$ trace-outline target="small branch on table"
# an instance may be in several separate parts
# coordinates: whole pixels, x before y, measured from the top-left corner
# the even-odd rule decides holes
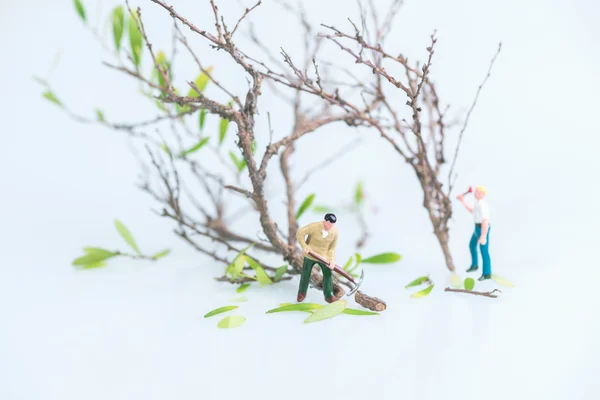
[[[493,298],[497,298],[498,296],[493,293],[497,292],[501,293],[501,291],[497,289],[495,289],[490,292],[479,292],[470,290],[460,289],[455,289],[447,287],[446,289],[445,287],[445,291],[449,292],[466,293],[481,296]]]

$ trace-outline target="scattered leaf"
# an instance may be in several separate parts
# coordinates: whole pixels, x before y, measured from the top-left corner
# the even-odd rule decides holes
[[[181,152],[180,157],[184,157],[188,155],[197,151],[207,144],[208,140],[209,142],[210,137],[206,137],[202,139],[197,143],[197,144]]]
[[[105,122],[105,119],[104,114],[101,110],[97,109],[95,110],[96,112],[97,120],[100,122]]]
[[[92,269],[104,267],[108,264],[103,261],[100,261],[98,262],[87,264],[80,266],[80,269]]]
[[[74,0],[74,4],[77,12],[83,21],[86,22],[86,15],[84,7],[80,0]]]
[[[160,148],[166,152],[167,154],[171,154],[171,152],[169,148],[164,144],[160,144]]]
[[[475,282],[473,278],[466,278],[464,281],[464,288],[469,291],[473,289],[475,285]]]
[[[346,307],[346,300],[338,300],[314,311],[303,323],[309,323],[316,322],[331,318],[343,312]]]
[[[230,298],[230,302],[246,302],[249,300],[246,297],[242,296],[237,296],[231,299]]]
[[[261,286],[264,285],[268,285],[273,283],[262,267],[259,266],[259,267],[255,269],[255,271],[256,277]]]
[[[219,128],[219,144],[222,144],[225,138],[227,131],[229,123],[229,120],[225,119],[221,119],[220,121]]]
[[[261,268],[261,265],[255,260],[251,257],[247,255],[244,255],[244,258],[250,267],[254,269]]]
[[[105,252],[91,252],[74,260],[72,263],[73,266],[83,266],[100,262],[110,258],[116,256],[116,253],[109,252],[103,253]]]
[[[123,34],[125,24],[123,6],[117,6],[112,13],[112,21],[113,37],[115,45],[116,50],[119,51],[121,47],[121,42]]]
[[[230,265],[227,270],[227,273],[232,277],[230,278],[234,279],[239,276],[242,271],[245,264],[245,260],[244,257],[237,257]]]
[[[239,286],[236,290],[237,293],[242,293],[247,290],[250,286],[251,285],[247,283]]]
[[[199,123],[200,131],[203,131],[205,123],[207,111],[204,108],[200,110],[199,117]]]
[[[238,159],[236,155],[231,151],[230,150],[229,155],[230,157],[234,164],[235,164],[238,171],[239,172],[241,172],[246,166],[246,160],[242,158],[243,159]]]
[[[136,67],[139,67],[141,61],[141,57],[143,45],[142,46],[143,39],[142,35],[138,27],[137,23],[137,19],[132,15],[130,15],[129,22],[129,37],[132,54],[133,60]]]
[[[396,253],[383,253],[373,256],[372,256],[362,260],[362,263],[383,264],[384,263],[394,263],[400,260],[401,259],[401,255]]]
[[[323,307],[322,305],[314,303],[300,303],[296,304],[284,303],[279,307],[266,312],[267,314],[272,313],[292,311],[309,311],[319,309]]]
[[[43,93],[43,97],[61,107],[63,106],[60,100],[50,91],[47,91]]]
[[[256,139],[253,139],[251,143],[251,152],[254,156],[255,153],[257,144]]]
[[[204,315],[204,318],[206,318],[219,314],[238,308],[238,306],[224,306],[219,308],[218,308],[211,311]]]
[[[426,296],[430,293],[434,286],[432,283],[431,285],[424,289],[420,291],[416,292],[411,295],[412,298],[421,298]]]
[[[314,212],[323,213],[331,212],[332,209],[330,207],[319,205],[317,205],[312,208],[313,213]]]
[[[220,328],[235,328],[241,326],[246,320],[246,318],[242,316],[229,316],[224,318],[220,321],[219,322],[217,326]]]
[[[347,262],[344,266],[343,269],[347,271],[350,266],[351,265],[353,260],[353,256],[350,256],[350,257]]]
[[[170,253],[170,250],[167,249],[155,254],[152,256],[150,257],[154,260],[160,259],[160,258],[164,257]]]
[[[111,257],[117,255],[117,253],[112,251],[101,248],[91,247],[85,247],[83,251],[87,254],[94,254],[103,255],[109,257]]]
[[[461,288],[462,283],[462,279],[457,274],[453,273],[450,277],[450,282],[453,287],[458,289]]]
[[[123,223],[118,220],[115,220],[115,226],[119,233],[123,238],[129,245],[137,254],[141,254],[141,253],[132,235],[128,229],[127,229]]]
[[[207,74],[203,72],[200,73],[200,74],[194,82],[197,88],[199,89],[200,93],[203,93],[209,81],[209,78]],[[198,93],[194,88],[190,88],[188,95],[190,97],[198,97]],[[206,70],[209,74],[212,72],[213,68],[211,65],[210,67],[206,68]]]
[[[510,288],[514,287],[514,284],[510,281],[505,278],[499,276],[495,274],[492,274],[492,279],[497,283],[503,286],[509,287]]]
[[[299,219],[302,214],[309,208],[314,200],[315,196],[314,192],[308,196],[302,203],[298,209],[296,215],[296,219]]]
[[[414,280],[405,286],[405,288],[407,288],[417,286],[427,281],[429,281],[429,276],[422,276]]]
[[[355,315],[363,316],[372,315],[379,315],[379,313],[370,311],[355,309],[346,308],[343,311],[344,314]]]
[[[355,203],[356,205],[360,205],[364,197],[363,187],[363,183],[361,182],[360,181],[357,185],[355,192]]]
[[[288,265],[284,265],[277,268],[274,277],[274,281],[278,282],[281,278],[286,272],[288,268]]]

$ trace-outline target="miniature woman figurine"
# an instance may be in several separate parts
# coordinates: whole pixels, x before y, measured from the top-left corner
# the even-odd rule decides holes
[[[302,302],[305,298],[309,283],[311,272],[314,264],[319,264],[323,274],[323,281],[322,286],[325,299],[330,304],[338,299],[333,295],[333,288],[332,271],[335,267],[335,255],[338,236],[338,229],[334,226],[337,221],[336,216],[331,213],[327,213],[322,221],[312,223],[301,228],[297,231],[296,238],[302,248],[304,256],[304,260],[299,288],[297,298],[297,302]],[[319,261],[309,255],[309,251],[328,261],[329,265]]]
[[[466,203],[464,199],[464,194],[459,195],[458,199],[473,215],[475,225],[475,229],[470,241],[470,249],[472,260],[470,268],[465,272],[473,272],[477,271],[479,267],[478,258],[477,245],[479,245],[483,261],[483,271],[481,277],[477,280],[482,281],[491,278],[491,261],[489,253],[489,248],[490,220],[488,203],[485,198],[487,192],[485,188],[481,186],[477,186],[474,193],[476,201],[473,206]]]

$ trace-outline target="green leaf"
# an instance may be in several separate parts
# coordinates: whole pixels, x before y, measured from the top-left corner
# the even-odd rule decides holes
[[[246,297],[242,296],[237,296],[230,299],[230,302],[246,302],[249,300]]]
[[[303,202],[298,209],[296,215],[296,219],[299,219],[302,214],[310,207],[314,200],[315,196],[314,192],[313,194],[309,195]]]
[[[450,277],[450,281],[451,285],[455,288],[460,289],[462,285],[462,279],[457,274],[453,273]]]
[[[242,293],[247,290],[250,286],[250,285],[251,284],[247,283],[239,286],[236,290],[237,293]]]
[[[118,220],[115,220],[115,226],[119,233],[123,238],[129,245],[137,254],[141,254],[141,253],[132,235],[128,229],[127,229],[123,223]]]
[[[164,144],[160,144],[160,148],[166,152],[167,154],[171,154],[171,152],[169,148]]]
[[[112,251],[101,248],[91,247],[85,247],[83,251],[87,254],[99,254],[104,255],[108,257],[113,257],[111,256],[117,255],[117,253]]]
[[[278,282],[281,278],[286,272],[288,268],[288,265],[285,265],[278,267],[276,270],[274,278],[274,281]]]
[[[255,260],[251,257],[247,255],[244,255],[244,258],[250,267],[254,269],[261,268],[262,268],[260,264]]]
[[[353,256],[350,256],[350,257],[347,262],[344,266],[343,269],[347,271],[350,266],[351,265],[353,260]]]
[[[497,283],[503,286],[509,287],[511,288],[515,286],[512,282],[506,279],[495,274],[492,274],[492,279]]]
[[[426,296],[430,293],[434,286],[432,283],[430,286],[425,289],[422,290],[414,293],[410,296],[413,298],[421,298]]]
[[[130,15],[129,22],[129,38],[132,55],[135,66],[139,67],[141,61],[141,57],[143,45],[143,38],[141,33],[137,25],[137,19],[132,15]]]
[[[330,207],[319,205],[317,205],[312,208],[313,213],[314,212],[319,213],[324,213],[331,212],[332,209]]]
[[[167,109],[164,105],[161,100],[156,100],[156,102],[155,102],[158,108],[165,113],[169,111]]]
[[[363,183],[361,182],[360,181],[357,185],[355,192],[355,203],[356,205],[360,205],[362,203],[364,196],[363,187]]]
[[[224,318],[220,321],[219,322],[217,326],[220,328],[235,328],[240,326],[243,325],[246,320],[246,318],[242,316],[229,316]]]
[[[346,307],[346,300],[338,300],[314,311],[303,323],[309,323],[316,322],[331,318],[343,312]]]
[[[74,4],[77,12],[83,21],[86,22],[86,15],[84,7],[80,0],[74,0]]]
[[[113,37],[115,45],[116,50],[120,52],[122,38],[124,30],[125,23],[124,16],[124,11],[122,6],[118,6],[113,9],[112,15],[112,21]]]
[[[256,277],[261,286],[264,285],[268,285],[273,283],[262,267],[259,266],[259,267],[255,269],[255,271]]]
[[[203,72],[201,72],[201,73],[194,82],[197,88],[199,89],[200,93],[203,93],[209,81],[209,78],[207,74]],[[199,96],[197,92],[194,88],[190,88],[188,95],[190,97],[197,97]],[[210,74],[212,71],[213,67],[211,66],[205,69]]]
[[[251,152],[254,156],[255,153],[257,144],[256,139],[253,139],[251,143]]]
[[[200,110],[199,117],[199,123],[200,131],[203,131],[205,123],[207,111],[204,108]]]
[[[156,260],[164,257],[170,253],[170,250],[167,249],[155,254],[152,256],[150,257],[154,260]]]
[[[402,256],[396,253],[383,253],[373,256],[372,256],[362,260],[363,263],[381,264],[388,263],[394,263],[400,260]]]
[[[206,137],[202,139],[197,144],[181,152],[180,156],[183,157],[195,152],[200,149],[205,145],[206,145],[210,138],[211,137]]]
[[[466,278],[464,281],[464,288],[469,291],[473,289],[475,285],[475,282],[473,278]]]
[[[92,269],[104,267],[108,264],[103,261],[100,261],[98,262],[87,264],[80,266],[80,269]]]
[[[163,51],[159,51],[156,57],[156,62],[167,76],[170,80],[172,78],[171,69],[170,63],[168,61],[164,52]],[[153,75],[152,73],[153,80],[157,81],[161,88],[166,88],[167,83],[163,75],[159,69],[155,66],[153,70]],[[162,91],[161,97],[166,94]]]
[[[344,315],[345,314],[354,315],[364,316],[371,315],[378,315],[380,314],[376,312],[347,308],[343,310]]]
[[[204,318],[206,318],[219,314],[238,308],[238,306],[225,306],[213,310],[204,315]]]
[[[244,159],[238,159],[236,155],[231,151],[230,150],[229,155],[234,164],[236,165],[238,172],[241,172],[246,166],[246,160]]]
[[[294,304],[284,303],[280,307],[270,310],[266,312],[267,314],[272,313],[292,311],[304,311],[304,312],[322,308],[323,306],[319,304],[313,303],[302,303]]]
[[[72,263],[73,266],[84,266],[90,264],[94,264],[103,261],[112,257],[116,256],[116,253],[105,251],[107,252],[91,252],[74,260]]]
[[[355,276],[356,275],[351,273],[356,270],[361,263],[362,261],[362,257],[359,253],[355,253],[355,255],[354,255],[356,263],[355,263],[354,267],[348,269],[348,272],[353,276]]]
[[[244,257],[237,257],[229,267],[226,272],[232,277],[230,278],[234,279],[239,276],[242,271],[245,264],[245,260]]]
[[[225,119],[221,119],[220,121],[219,130],[219,144],[222,144],[225,138],[227,131],[229,123],[229,120]]]
[[[429,276],[423,276],[414,280],[405,286],[405,288],[407,288],[417,286],[427,281],[429,281]]]
[[[105,119],[104,114],[101,110],[97,109],[95,110],[96,112],[97,120],[100,122],[105,122]]]
[[[61,107],[63,107],[63,105],[59,99],[50,91],[49,90],[43,93],[43,97]]]

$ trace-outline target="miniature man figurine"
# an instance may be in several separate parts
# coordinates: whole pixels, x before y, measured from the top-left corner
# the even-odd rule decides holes
[[[335,255],[338,236],[338,231],[335,225],[337,219],[335,215],[331,213],[327,213],[322,221],[312,223],[301,228],[297,231],[296,238],[302,248],[304,256],[304,260],[300,283],[298,292],[297,301],[302,302],[305,298],[309,283],[311,272],[314,264],[319,264],[323,274],[323,293],[327,302],[331,303],[337,300],[333,293],[333,288],[332,271],[335,267]],[[320,262],[308,255],[309,251],[320,256],[328,261],[329,265]]]
[[[478,260],[477,245],[479,245],[481,251],[483,262],[483,271],[482,276],[477,280],[482,281],[491,278],[491,262],[489,252],[489,243],[490,223],[489,210],[487,202],[485,198],[487,192],[485,188],[481,186],[477,186],[474,193],[476,201],[473,207],[464,201],[464,194],[459,195],[458,199],[473,215],[475,225],[475,229],[470,241],[470,250],[472,259],[471,266],[466,272],[474,272],[478,270]]]

